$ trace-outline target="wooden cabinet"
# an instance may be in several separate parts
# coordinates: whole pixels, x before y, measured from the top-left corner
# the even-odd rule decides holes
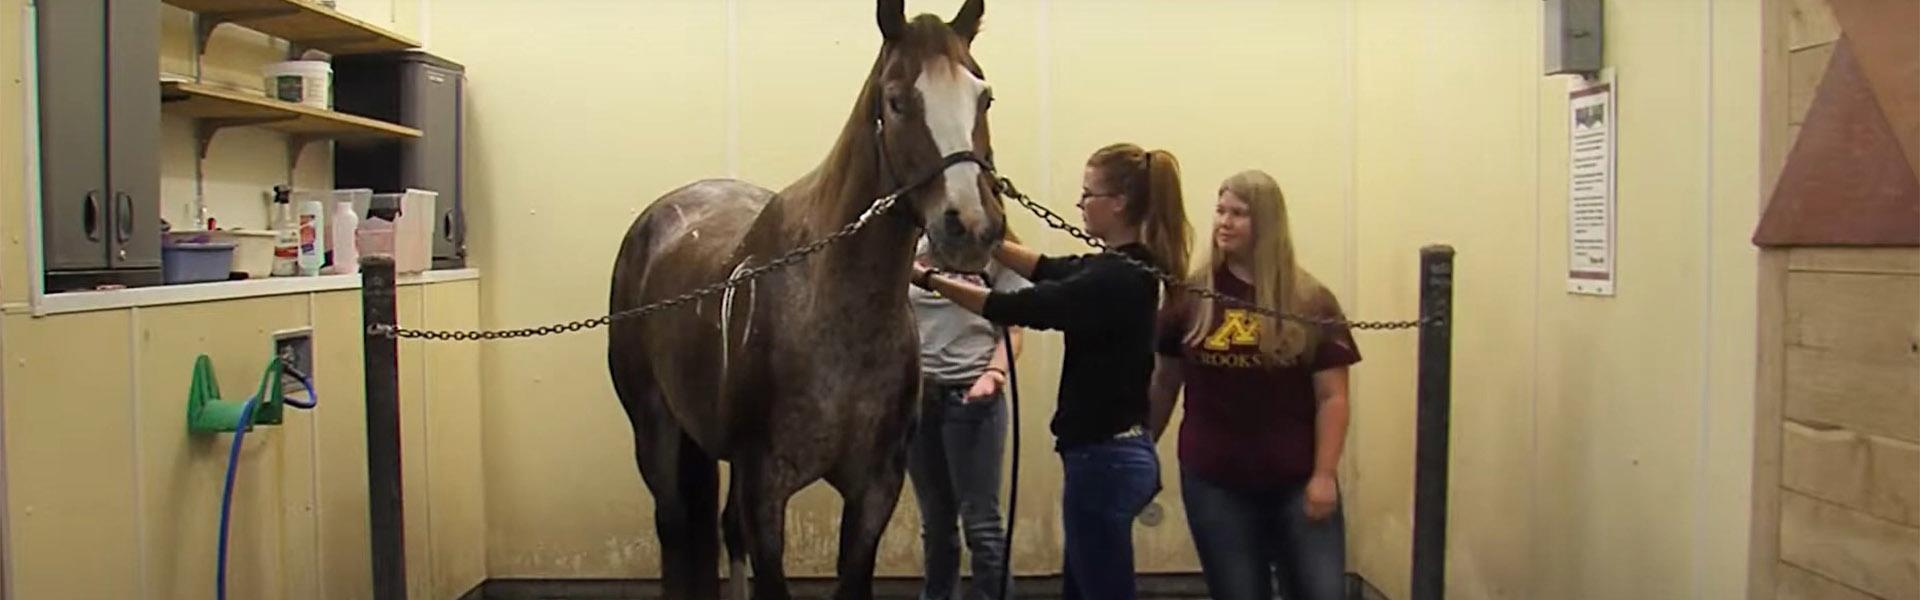
[[[159,0],[65,0],[39,3],[37,11],[43,246],[47,291],[54,292],[113,284],[134,286],[160,283],[159,152],[160,129],[158,75]]]

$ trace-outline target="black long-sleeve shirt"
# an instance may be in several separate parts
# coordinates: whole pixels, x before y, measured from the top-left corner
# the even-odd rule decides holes
[[[1031,287],[1011,292],[993,292],[987,298],[982,313],[987,319],[997,323],[1065,332],[1065,348],[1057,409],[1050,426],[1056,437],[1056,449],[1105,441],[1135,426],[1145,426],[1149,415],[1148,387],[1153,367],[1153,336],[1158,299],[1158,282],[1151,274],[1125,261],[1117,252],[1150,264],[1154,261],[1146,247],[1137,243],[1120,246],[1107,253],[1068,257],[1042,257],[1033,270]]]

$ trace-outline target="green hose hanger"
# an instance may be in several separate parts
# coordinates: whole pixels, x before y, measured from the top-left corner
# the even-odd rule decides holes
[[[234,432],[247,400],[224,400],[220,398],[220,391],[209,357],[203,354],[196,357],[188,401],[188,425],[190,433]],[[281,381],[284,368],[283,362],[277,357],[270,360],[263,374],[255,397],[262,399],[251,419],[252,425],[277,425],[282,422],[284,407]]]

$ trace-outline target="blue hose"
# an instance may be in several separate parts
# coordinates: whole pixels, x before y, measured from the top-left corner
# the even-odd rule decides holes
[[[292,407],[309,410],[314,409],[317,405],[317,393],[309,376],[289,364],[282,367],[284,373],[296,379],[307,391],[307,401],[301,401],[291,397],[282,397],[286,404]]]
[[[234,433],[229,456],[229,464],[226,472],[220,516],[217,561],[216,599],[226,600],[228,551],[228,537],[232,499],[242,444],[246,432],[251,426],[254,412],[261,400],[256,397],[248,400],[244,405]]]
[[[256,396],[245,403],[237,422],[229,455],[229,462],[225,477],[223,496],[221,505],[217,559],[216,600],[226,600],[228,545],[232,500],[242,444],[246,431],[251,427],[254,413],[260,404],[260,398]],[[289,365],[283,367],[287,373],[297,379],[307,389],[307,400],[303,402],[292,398],[282,398],[288,405],[304,409],[313,409],[317,404],[317,393],[309,377]]]

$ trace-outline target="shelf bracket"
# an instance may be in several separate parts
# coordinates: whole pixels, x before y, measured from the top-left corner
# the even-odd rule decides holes
[[[302,11],[297,8],[268,9],[216,12],[196,13],[195,23],[196,35],[196,62],[204,52],[212,34],[220,25],[230,23],[240,24],[249,21],[288,16],[298,14]]]
[[[211,118],[199,119],[196,123],[196,135],[198,159],[205,160],[208,154],[213,139],[218,130],[229,127],[250,126],[296,119],[296,116],[274,116],[272,117],[226,118]]]
[[[290,134],[287,141],[288,157],[288,180],[291,185],[295,170],[302,155],[311,143],[332,139],[328,136],[305,134]]]

